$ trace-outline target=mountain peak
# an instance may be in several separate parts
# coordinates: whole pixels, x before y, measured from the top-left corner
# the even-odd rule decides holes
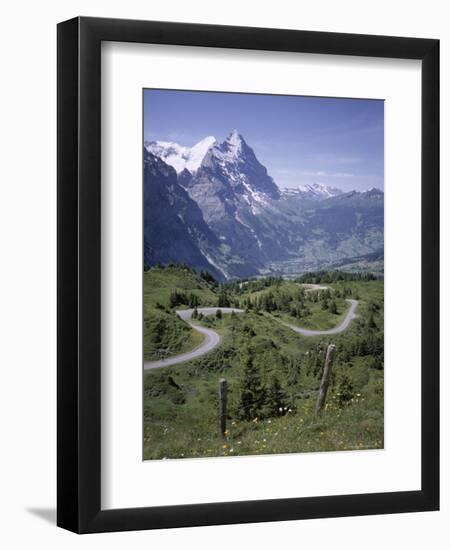
[[[193,146],[189,147],[183,146],[173,142],[161,141],[153,141],[144,143],[146,150],[163,160],[167,164],[175,168],[176,172],[179,174],[185,170],[187,170],[192,174],[199,168],[206,154],[210,148],[217,144],[216,139],[212,136],[207,136]]]
[[[235,129],[227,136],[227,137],[219,147],[230,156],[239,156],[242,151],[249,149],[244,139],[240,133]]]
[[[226,141],[232,144],[237,145],[243,142],[244,140],[241,134],[235,129],[233,129],[226,139]]]
[[[190,149],[195,149],[201,147],[210,147],[216,143],[216,138],[211,135],[206,137],[201,140]]]
[[[190,186],[191,190],[200,180],[204,184],[208,179],[212,186],[218,181],[227,188],[230,194],[230,200],[239,197],[248,204],[253,205],[255,211],[261,205],[272,199],[278,199],[280,195],[279,190],[272,178],[268,175],[267,170],[258,160],[254,152],[237,130],[233,130],[222,143],[216,143],[208,151],[197,174],[198,177],[193,179]]]

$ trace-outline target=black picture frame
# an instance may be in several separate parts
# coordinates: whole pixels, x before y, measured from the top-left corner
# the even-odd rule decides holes
[[[179,23],[78,17],[58,24],[58,112],[58,300],[57,503],[57,522],[59,526],[78,533],[86,533],[207,525],[439,510],[439,502],[439,40],[425,39]],[[101,164],[100,131],[101,124],[100,53],[102,41],[145,43],[391,58],[417,59],[422,61],[422,261],[421,404],[421,490],[413,491],[215,503],[101,510],[101,423],[100,406],[101,384],[101,248],[100,217],[101,207],[100,168]]]

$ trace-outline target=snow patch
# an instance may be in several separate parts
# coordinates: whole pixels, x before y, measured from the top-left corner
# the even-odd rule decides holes
[[[192,147],[188,147],[180,145],[174,142],[162,141],[156,141],[148,142],[144,145],[148,151],[161,159],[167,164],[171,166],[180,174],[186,168],[192,175],[199,168],[206,154],[210,148],[216,144],[216,139],[212,136],[208,136],[196,144]]]
[[[229,278],[229,274],[221,267],[216,263],[206,251],[202,250],[201,251],[203,255],[211,265],[221,272],[223,276],[227,279]]]

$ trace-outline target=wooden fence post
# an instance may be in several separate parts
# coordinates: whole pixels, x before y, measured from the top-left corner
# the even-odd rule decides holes
[[[227,404],[227,381],[224,379],[220,379],[219,382],[219,431],[221,436],[225,438],[226,428],[226,418],[227,410],[226,412]]]
[[[318,414],[321,412],[324,406],[325,402],[330,381],[331,373],[336,345],[330,344],[327,349],[325,362],[323,374],[320,386],[317,400],[316,405],[315,413]]]

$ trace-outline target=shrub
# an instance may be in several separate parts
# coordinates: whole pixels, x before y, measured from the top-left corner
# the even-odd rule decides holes
[[[354,390],[353,385],[349,376],[345,371],[341,371],[336,377],[335,390],[334,396],[335,400],[341,408],[348,404],[352,400],[354,396]]]
[[[329,305],[329,312],[332,314],[337,314],[338,312],[336,302],[333,300],[332,300]]]

